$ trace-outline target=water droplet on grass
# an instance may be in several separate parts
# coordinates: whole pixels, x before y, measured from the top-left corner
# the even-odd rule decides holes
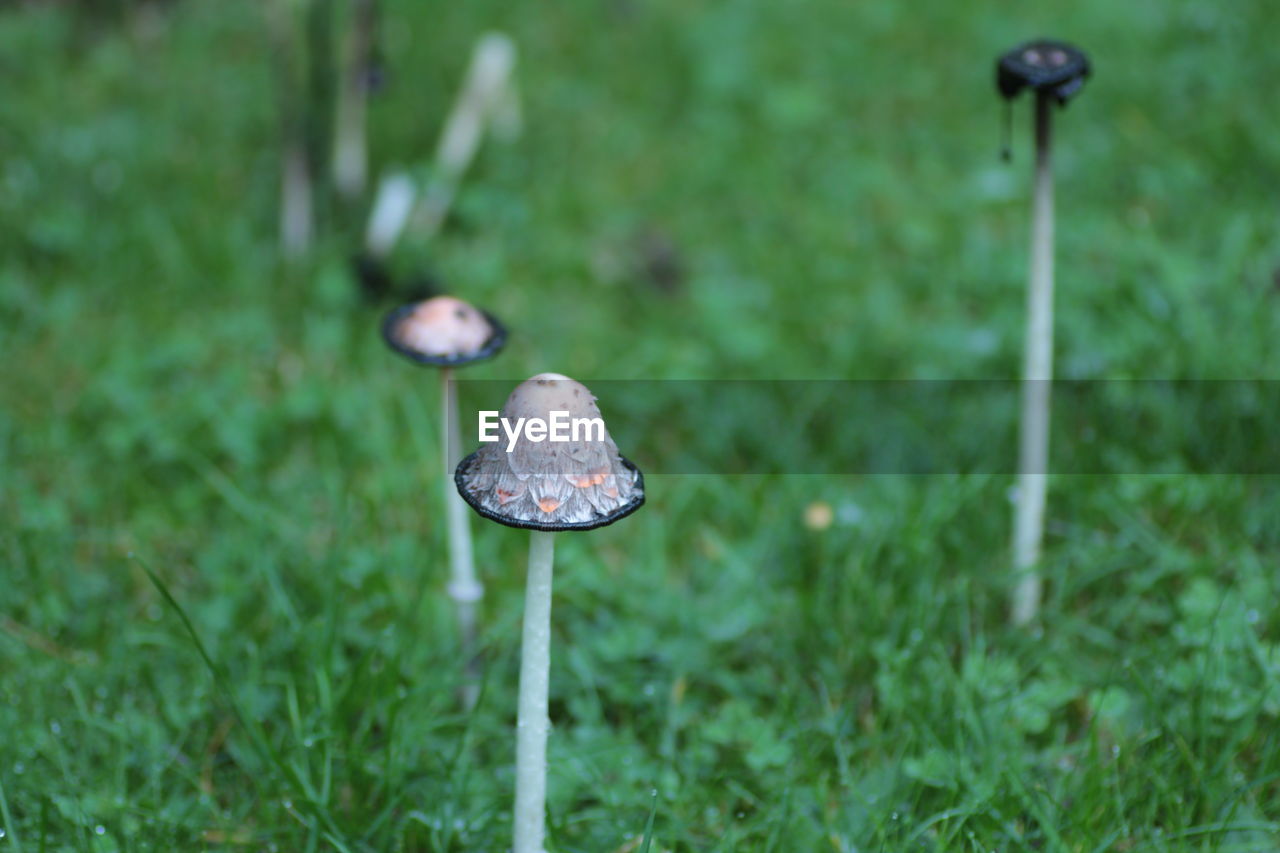
[[[104,826],[99,824],[94,827],[94,833],[100,836],[105,835],[106,830]]]
[[[52,720],[49,725],[52,733],[56,736],[60,736],[61,732],[61,728],[60,723],[56,720]]]
[[[6,835],[4,828],[0,828],[0,839],[3,839]]]

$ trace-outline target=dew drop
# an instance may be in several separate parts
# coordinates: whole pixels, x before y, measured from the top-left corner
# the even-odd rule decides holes
[[[6,835],[4,828],[0,828],[0,839],[3,839]]]
[[[104,826],[99,824],[94,827],[94,833],[100,836],[105,835],[106,830]]]
[[[61,728],[60,724],[57,720],[53,720],[49,723],[51,732],[56,736],[59,736],[61,733]]]

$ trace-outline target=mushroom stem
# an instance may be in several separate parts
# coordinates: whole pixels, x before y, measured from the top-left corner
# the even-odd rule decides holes
[[[1024,625],[1036,618],[1041,600],[1042,582],[1037,566],[1040,560],[1046,500],[1053,345],[1053,186],[1050,151],[1052,95],[1037,91],[1035,109],[1035,135],[1036,151],[1031,248],[1019,456],[1019,471],[1013,544],[1014,567],[1019,577],[1012,600],[1011,616],[1014,625]]]
[[[523,628],[518,707],[515,805],[514,810],[514,853],[543,853],[547,761],[546,750],[549,726],[548,705],[551,629],[550,622],[554,549],[554,532],[533,531],[531,535]]]
[[[442,395],[441,444],[445,475],[444,480],[450,560],[450,579],[447,591],[456,604],[463,657],[466,662],[466,682],[463,689],[463,704],[468,709],[473,707],[478,696],[479,677],[475,657],[476,615],[477,602],[483,597],[483,586],[476,577],[467,507],[455,488],[450,474],[461,458],[459,429],[457,419],[457,401],[452,368],[441,369]]]
[[[389,256],[409,219],[415,200],[416,188],[412,179],[405,173],[397,172],[386,175],[380,182],[371,211],[365,234],[365,248],[369,255],[380,260]]]
[[[313,234],[313,218],[312,183],[305,145],[295,139],[290,139],[286,144],[282,176],[280,229],[282,253],[290,260],[302,257],[310,250]]]
[[[375,13],[374,0],[354,0],[352,14],[344,50],[344,63],[335,113],[335,135],[333,157],[333,172],[334,184],[340,195],[349,200],[357,199],[365,190],[367,169],[366,115],[369,64],[373,41]]]
[[[313,197],[311,168],[306,129],[308,109],[306,90],[302,81],[304,58],[299,43],[297,15],[288,0],[277,0],[264,6],[276,69],[282,142],[279,227],[281,255],[292,261],[307,254],[313,241]]]
[[[493,122],[496,110],[500,127],[508,131],[505,135],[512,136],[518,123],[518,106],[510,80],[516,61],[516,48],[511,39],[502,33],[487,33],[476,42],[465,81],[443,129],[435,155],[435,179],[426,189],[415,218],[421,234],[430,238],[439,230],[451,207],[462,178],[474,159],[487,126]]]

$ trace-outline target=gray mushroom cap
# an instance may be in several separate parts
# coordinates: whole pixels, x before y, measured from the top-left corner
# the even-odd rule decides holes
[[[550,424],[555,411],[561,423],[579,426],[575,435],[571,425],[559,431],[568,441],[530,440],[522,428],[510,449],[507,434],[500,428],[498,442],[486,442],[458,465],[454,481],[463,499],[480,515],[510,526],[549,531],[590,529],[611,523],[637,510],[644,502],[643,478],[639,470],[621,455],[605,426],[594,396],[584,385],[559,374],[543,373],[524,381],[511,393],[499,416],[514,428],[523,419],[540,419]]]

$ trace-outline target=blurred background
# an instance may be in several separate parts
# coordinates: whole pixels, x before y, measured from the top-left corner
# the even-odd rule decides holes
[[[332,183],[333,127],[357,5],[341,0],[0,3],[0,766],[0,850],[503,850],[507,844],[525,536],[476,519],[485,691],[473,712],[460,710],[456,631],[447,597],[436,377],[387,352],[377,326],[394,299],[429,282],[498,314],[513,332],[507,351],[464,377],[514,383],[542,370],[592,379],[1007,379],[1020,373],[1032,153],[1027,99],[1013,106],[1012,163],[999,160],[1006,113],[993,85],[996,56],[1029,37],[1066,38],[1090,53],[1095,76],[1056,120],[1058,375],[1070,379],[1280,379],[1280,113],[1274,109],[1279,13],[1269,2],[1080,2],[1055,10],[1024,4],[590,0],[549,4],[380,2],[372,32],[367,189],[344,197]],[[1280,846],[1280,478],[1185,474],[1171,457],[1159,475],[1056,477],[1050,488],[1044,615],[1033,632],[1006,627],[1010,476],[651,476],[643,511],[593,535],[560,536],[552,678],[550,841],[553,851],[637,851],[651,813],[657,850],[1265,850]],[[439,231],[410,228],[385,260],[392,291],[372,298],[351,275],[380,175],[402,169],[423,187],[441,176],[435,148],[479,37],[497,29],[514,40],[522,132],[483,140]],[[291,150],[311,175],[311,239],[290,254],[281,250],[281,181]]]

